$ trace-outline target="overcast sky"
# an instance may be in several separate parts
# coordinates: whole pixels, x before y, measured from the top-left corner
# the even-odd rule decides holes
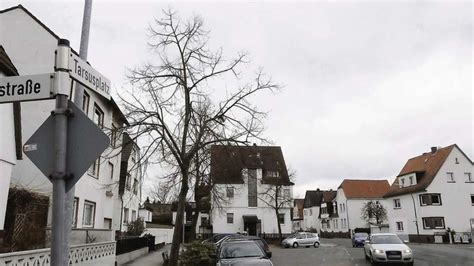
[[[393,179],[402,168],[406,160],[429,150],[431,146],[444,146],[456,143],[472,160],[474,147],[472,65],[473,38],[472,3],[381,2],[246,3],[172,3],[149,1],[94,1],[88,59],[95,68],[111,79],[115,91],[126,90],[128,86],[125,78],[126,68],[146,62],[150,52],[147,46],[147,26],[156,17],[160,18],[162,9],[173,8],[184,18],[199,14],[210,31],[212,47],[222,47],[229,58],[241,51],[249,52],[254,67],[262,67],[275,83],[284,84],[284,89],[275,95],[267,94],[256,97],[254,101],[261,109],[269,112],[265,135],[277,145],[282,147],[287,164],[298,172],[294,194],[303,198],[305,190],[336,188],[344,178],[369,179]],[[61,37],[69,39],[73,48],[78,51],[82,19],[83,1],[68,3],[56,1],[11,1],[1,0],[0,5],[2,9],[21,3],[30,11]],[[154,182],[147,180],[147,186]]]

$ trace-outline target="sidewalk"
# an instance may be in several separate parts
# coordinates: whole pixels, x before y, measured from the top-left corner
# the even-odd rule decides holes
[[[162,252],[167,251],[169,252],[171,248],[171,244],[167,244],[159,250],[153,251],[144,256],[143,256],[125,264],[123,265],[138,266],[161,266],[163,263]]]

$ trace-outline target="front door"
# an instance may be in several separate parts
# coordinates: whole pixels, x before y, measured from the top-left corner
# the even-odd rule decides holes
[[[255,222],[245,222],[244,225],[245,230],[248,234],[249,235],[256,236],[257,234],[257,227]]]

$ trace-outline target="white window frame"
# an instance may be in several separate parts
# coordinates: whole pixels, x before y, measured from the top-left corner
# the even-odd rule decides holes
[[[420,194],[420,205],[423,206],[442,206],[441,194],[437,193],[427,193],[425,194]],[[427,196],[431,197],[431,204],[424,202],[424,196]],[[436,196],[437,197],[439,202],[437,203],[433,203],[432,198],[434,196]]]
[[[234,213],[227,213],[226,216],[226,220],[227,224],[234,224]]]
[[[85,200],[84,202],[83,215],[82,227],[94,228],[95,220],[96,207],[96,203],[91,201]],[[88,221],[86,221],[87,216],[86,215],[86,210],[87,210],[86,206],[91,206],[92,208],[91,220],[89,224]]]
[[[235,190],[234,192],[234,187],[226,187],[226,197],[229,198],[234,198],[234,194]]]
[[[401,203],[399,198],[393,200],[394,204],[394,209],[401,209]]]
[[[466,177],[466,182],[474,182],[474,180],[472,178],[472,173],[470,172],[465,172],[464,174]]]
[[[281,225],[284,225],[285,223],[285,213],[278,213],[278,220]],[[281,215],[283,218],[282,217],[283,222],[281,222]]]
[[[444,217],[422,217],[423,227],[423,229],[427,230],[438,229],[443,229],[445,228],[445,224]],[[433,218],[437,218],[441,219],[442,223],[442,226],[440,227],[434,227],[432,228],[427,226],[426,223],[427,219],[435,219]]]
[[[448,172],[446,173],[447,177],[447,182],[450,183],[454,183],[456,182],[454,178],[454,173],[452,172]]]
[[[404,226],[402,221],[397,221],[396,223],[397,231],[404,231]]]
[[[123,223],[126,224],[129,222],[129,210],[128,208],[124,208],[123,211]]]

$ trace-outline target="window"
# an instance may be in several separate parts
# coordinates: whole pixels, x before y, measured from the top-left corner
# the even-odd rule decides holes
[[[471,205],[473,205],[474,207],[474,194],[472,194],[470,195],[471,199]]]
[[[267,171],[266,174],[267,177],[276,178],[280,177],[279,176],[279,172],[277,171]]]
[[[424,194],[420,195],[420,204],[421,206],[434,205],[442,205],[441,201],[441,197],[440,194],[436,194],[432,193],[434,194]]]
[[[79,198],[75,197],[74,199],[73,206],[73,216],[72,225],[74,228],[77,227],[77,216],[78,212]]]
[[[95,208],[96,204],[94,202],[88,201],[87,200],[84,202],[83,221],[83,226],[86,227],[94,227],[95,213]]]
[[[113,180],[113,174],[114,172],[113,167],[114,167],[112,163],[110,162],[108,162],[108,171],[110,179]]]
[[[474,180],[473,181],[472,176],[470,172],[465,172],[467,173],[464,173],[466,178],[466,182],[473,182]]]
[[[138,180],[136,179],[134,179],[133,188],[133,192],[136,196],[138,192]]]
[[[84,91],[83,96],[82,109],[86,115],[88,115],[90,99],[90,97],[86,91]],[[76,85],[77,87],[77,82]]]
[[[414,184],[413,181],[413,176],[409,176],[409,184],[410,186]]]
[[[304,216],[307,216],[307,210],[304,210]]]
[[[207,226],[208,224],[208,217],[206,217],[202,216],[201,219],[201,226]]]
[[[234,188],[232,187],[227,187],[226,190],[226,196],[229,198],[233,198],[234,196]]]
[[[95,123],[101,128],[103,128],[104,118],[104,112],[96,105],[94,105],[93,121]]]
[[[321,214],[327,214],[327,209],[328,208],[325,207],[321,208]]]
[[[100,160],[100,157],[89,167],[88,172],[90,175],[98,179],[99,177]]]
[[[137,219],[136,215],[136,211],[134,210],[132,210],[132,216],[131,220],[132,222],[136,220]]]
[[[127,173],[125,186],[126,190],[129,190],[130,192],[131,188],[131,177],[130,173]]]
[[[279,213],[278,216],[278,220],[280,224],[285,224],[285,214],[283,213]]]
[[[129,219],[129,210],[128,208],[124,208],[123,221],[123,223],[128,223]]]
[[[447,182],[455,182],[454,178],[454,174],[451,172],[447,172]]]
[[[395,199],[393,200],[394,202],[394,208],[397,209],[401,208],[401,206],[400,199]]]
[[[455,158],[455,164],[459,164],[459,162],[458,158]]]
[[[229,224],[233,224],[234,220],[234,213],[227,213],[227,223]]]
[[[404,231],[403,224],[403,222],[396,222],[397,231]]]
[[[404,178],[400,178],[399,181],[399,187],[401,188],[405,186],[405,179]]]
[[[284,199],[288,200],[289,198],[290,200],[290,189],[284,189],[283,191],[283,195]]]
[[[308,215],[312,216],[312,209],[309,210],[310,214]]]
[[[111,134],[111,146],[115,148],[116,146],[117,148],[117,140],[119,133],[118,135],[118,130],[117,125],[116,127],[113,123],[112,125]]]
[[[248,207],[257,207],[257,180],[256,176],[257,174],[257,170],[255,169],[249,169],[248,172]]]
[[[424,229],[443,229],[445,228],[444,221],[444,217],[423,217],[422,220]]]

